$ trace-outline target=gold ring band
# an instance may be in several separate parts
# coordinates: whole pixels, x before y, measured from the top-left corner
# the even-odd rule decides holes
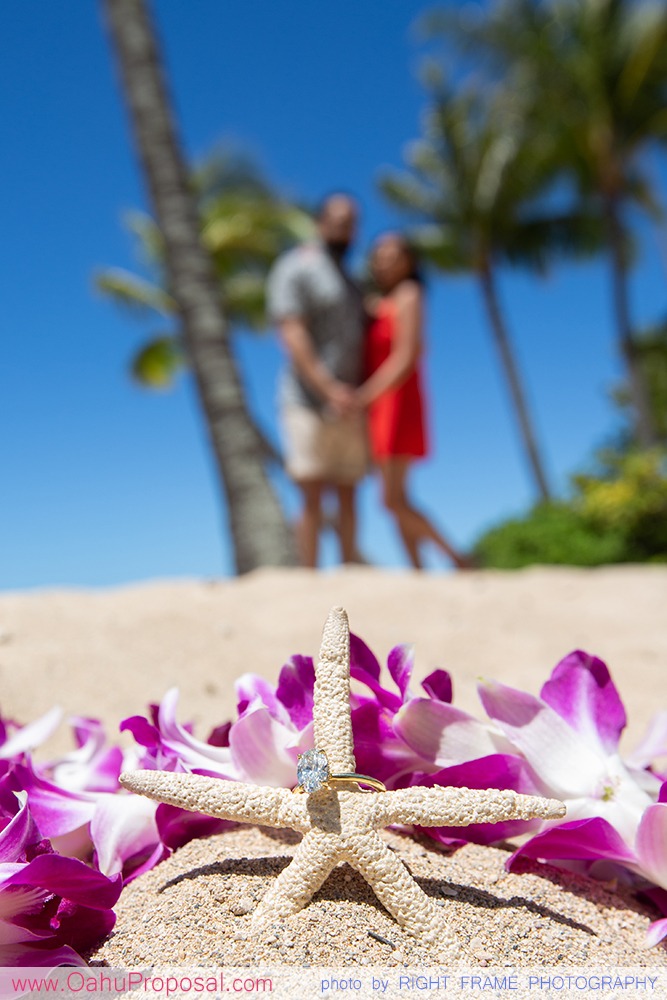
[[[328,787],[331,783],[338,782],[346,783],[351,782],[361,785],[365,785],[379,792],[387,791],[385,785],[378,779],[369,776],[356,773],[340,773],[342,774],[329,775],[327,781],[323,783],[323,787]],[[302,793],[306,790],[300,784],[291,789],[296,793]]]
[[[354,783],[359,786],[364,785],[381,792],[386,791],[385,785],[379,780],[370,776],[351,772],[335,774],[330,773],[328,760],[325,751],[314,748],[298,755],[297,772],[298,784],[291,790],[296,793],[310,793],[318,791],[322,788],[330,788],[332,783]]]

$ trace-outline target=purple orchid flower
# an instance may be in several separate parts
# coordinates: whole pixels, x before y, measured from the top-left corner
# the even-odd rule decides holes
[[[122,883],[120,877],[110,879],[79,861],[53,853],[48,842],[40,841],[37,827],[30,813],[26,791],[12,796],[5,777],[0,788],[0,962],[6,966],[36,966],[65,964],[84,965],[79,952],[87,950],[112,929],[116,918],[112,909],[120,894]]]
[[[516,850],[507,863],[508,869],[516,869],[524,858],[531,858],[541,861],[553,861],[599,877],[618,877],[649,897],[666,916],[649,925],[646,940],[647,946],[654,946],[667,936],[667,781],[661,787],[658,802],[647,806],[640,820],[632,849],[628,846],[613,826],[600,816],[562,824],[537,835]]]
[[[160,841],[155,816],[157,805],[146,800],[139,806],[136,798],[120,789],[118,777],[124,765],[122,749],[108,745],[101,723],[97,720],[78,718],[72,719],[76,750],[40,766],[34,765],[27,751],[36,747],[51,734],[61,716],[59,709],[46,715],[36,723],[18,729],[3,745],[6,752],[13,748],[15,754],[4,762],[7,786],[15,791],[27,793],[30,812],[41,837],[49,840],[54,851],[61,855],[86,861],[94,859],[103,874],[112,875],[122,871],[127,881],[164,856],[164,848]]]
[[[475,788],[509,788],[529,794],[542,794],[542,786],[533,770],[501,732],[487,723],[483,723],[452,705],[452,685],[450,675],[442,669],[435,670],[420,683],[426,695],[413,695],[410,687],[415,656],[411,646],[397,646],[389,653],[387,667],[399,693],[385,689],[380,682],[380,665],[368,647],[357,637],[351,637],[351,676],[371,690],[372,697],[352,695],[352,714],[355,754],[359,770],[380,778],[389,789],[411,785],[451,785]],[[465,828],[429,828],[421,832],[444,844],[459,847],[468,841],[489,844],[538,828],[541,821],[513,821],[502,824],[481,824]]]
[[[142,749],[136,760],[136,766],[166,770],[185,771],[287,788],[295,782],[297,754],[312,745],[312,698],[314,683],[314,670],[311,658],[294,656],[282,667],[276,688],[261,677],[249,674],[242,675],[235,683],[238,718],[231,723],[216,728],[206,741],[196,739],[190,727],[177,721],[178,691],[171,688],[159,705],[152,707],[150,720],[137,716],[125,720],[120,727],[131,732]],[[194,838],[214,834],[228,827],[229,823],[161,804],[157,809],[156,820],[159,839],[164,848],[173,850]]]
[[[626,722],[625,710],[605,664],[597,658],[577,650],[560,662],[542,688],[539,698],[495,682],[480,684],[479,693],[486,712],[539,777],[545,793],[566,802],[569,822],[596,817],[604,819],[615,829],[628,848],[633,844],[638,825],[645,810],[657,797],[661,779],[645,769],[622,760],[619,751],[619,739]]]

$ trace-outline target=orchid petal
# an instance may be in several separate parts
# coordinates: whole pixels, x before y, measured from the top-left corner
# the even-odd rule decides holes
[[[658,758],[667,756],[667,711],[663,711],[654,715],[650,722],[644,737],[631,753],[626,756],[626,762],[630,767],[644,768],[648,767]]]
[[[111,879],[80,861],[54,854],[38,856],[6,879],[4,885],[29,885],[41,888],[91,909],[106,909],[114,906],[121,892],[122,882],[119,877]]]
[[[583,792],[593,794],[606,772],[605,757],[587,742],[552,708],[534,696],[496,682],[486,682],[478,686],[480,699],[489,717],[496,722],[511,741],[522,753],[555,795],[560,798],[577,797]]]
[[[105,939],[112,931],[116,921],[116,916],[111,908],[94,907],[79,905],[72,906],[68,899],[63,899],[59,907],[57,915],[52,922],[57,927],[57,939],[62,942],[67,942],[78,952],[86,952],[99,942]],[[122,881],[118,876],[118,888],[122,887]]]
[[[662,941],[667,935],[667,918],[662,918],[650,924],[646,934],[644,944],[646,948],[653,947]]]
[[[499,752],[512,752],[512,748],[506,739],[461,710],[449,704],[425,698],[414,698],[406,702],[397,713],[394,720],[394,730],[399,737],[426,762],[434,763],[442,767],[467,761]]]
[[[53,733],[60,723],[62,716],[62,710],[58,707],[54,707],[38,719],[31,723],[19,729],[8,738],[0,747],[0,759],[8,759],[30,751],[41,745]]]
[[[21,787],[27,791],[31,812],[42,835],[49,838],[62,836],[75,830],[87,823],[92,817],[94,809],[95,799],[92,794],[71,792],[56,785],[36,773],[30,765],[16,765],[14,774]]]
[[[84,967],[88,964],[71,948],[67,946],[51,949],[27,946],[23,944],[10,945],[6,946],[2,943],[2,935],[0,930],[0,956],[2,967],[30,967],[53,968],[60,966],[68,966]]]
[[[600,859],[619,862],[626,865],[635,863],[634,855],[614,828],[605,820],[599,817],[594,817],[561,824],[535,836],[516,850],[505,865],[510,871],[517,860],[522,857],[544,860],[595,860]]]
[[[550,678],[543,686],[540,693],[542,700],[549,706],[591,745],[600,747],[604,752],[611,753],[617,751],[621,734],[626,724],[626,714],[617,690],[603,661],[578,649],[557,664]]]
[[[4,931],[1,938],[2,943],[26,940],[30,937],[41,938],[48,936],[48,931],[26,928],[22,925],[13,923],[16,918],[30,917],[42,911],[45,899],[49,894],[42,888],[37,888],[33,886],[9,886],[5,883],[0,889],[0,920],[5,922]]]
[[[288,786],[295,783],[297,752],[295,748],[296,733],[276,721],[267,708],[262,706],[246,714],[233,725],[230,731],[230,749],[235,771],[233,777],[273,786]]]
[[[355,758],[358,770],[362,773],[371,774],[378,778],[388,787],[395,787],[405,774],[410,775],[416,770],[425,770],[429,765],[402,740],[398,738],[394,730],[392,714],[376,702],[369,700],[352,710],[352,722]]]
[[[261,676],[246,672],[235,681],[235,688],[237,700],[237,709],[239,717],[243,717],[245,713],[258,705],[264,706],[276,720],[286,724],[289,720],[285,707],[278,699],[275,688]]]
[[[429,775],[415,775],[412,784],[424,785],[430,787],[435,785],[447,787],[451,786],[484,789],[488,788],[511,789],[526,794],[541,794],[542,789],[527,764],[522,758],[508,754],[494,754],[489,756],[446,768]],[[537,828],[542,821],[535,819],[526,821],[510,820],[498,823],[474,823],[464,828],[446,827],[423,829],[423,833],[444,844],[456,844],[468,841],[480,844],[492,844]]]
[[[350,635],[350,656],[351,670],[357,670],[369,675],[374,680],[379,681],[381,670],[380,663],[370,649],[362,639],[352,632]]]
[[[175,850],[194,839],[199,839],[214,835],[235,825],[229,822],[161,803],[156,810],[156,822],[161,842],[170,850]]]
[[[75,717],[71,720],[78,748],[58,760],[48,765],[53,781],[60,786],[72,791],[89,791],[114,792],[117,788],[123,755],[120,747],[108,747],[103,726],[100,720]]]
[[[31,844],[37,842],[40,838],[33,819],[28,807],[27,793],[24,791],[15,793],[20,808],[0,833],[0,862],[16,862],[24,859],[27,847]]]
[[[453,695],[451,676],[447,671],[440,669],[436,669],[427,676],[420,684],[430,698],[447,703],[451,703]]]
[[[120,724],[119,731],[130,731],[136,742],[142,746],[152,749],[160,745],[160,733],[156,726],[152,725],[145,717],[137,715],[126,718]]]
[[[315,679],[314,665],[311,657],[295,655],[281,668],[276,693],[279,700],[286,708],[292,723],[297,729],[302,729],[312,721],[313,694]]]
[[[643,871],[651,880],[667,890],[667,803],[659,803],[649,806],[644,812],[637,831],[636,842],[636,853]]]
[[[98,798],[90,828],[91,836],[96,852],[98,867],[103,874],[110,876],[123,871],[126,862],[131,858],[155,849],[160,844],[155,815],[157,807],[156,803],[142,796],[120,793],[115,795],[111,794],[101,794]]]
[[[414,664],[414,646],[411,644],[403,644],[392,648],[389,654],[387,664],[390,675],[399,689],[403,701],[405,701],[407,694]]]
[[[350,677],[363,684],[370,689],[378,702],[382,705],[394,711],[398,710],[403,702],[401,697],[383,687],[380,682],[381,669],[377,659],[365,643],[358,636],[350,635]]]
[[[159,726],[163,745],[176,754],[183,763],[192,768],[205,768],[214,771],[224,777],[236,777],[230,772],[231,756],[229,747],[216,747],[197,739],[183,726],[177,722],[176,715],[179,693],[177,688],[171,688],[160,703],[158,714]]]
[[[350,674],[351,678],[362,683],[371,690],[374,696],[374,700],[382,706],[387,708],[394,713],[399,709],[402,703],[402,699],[394,693],[387,690],[375,679],[361,668],[352,666]],[[366,700],[353,694],[352,697],[358,702],[362,702]]]

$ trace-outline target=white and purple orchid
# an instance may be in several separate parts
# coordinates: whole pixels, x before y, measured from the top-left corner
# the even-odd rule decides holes
[[[14,793],[7,772],[0,781],[0,963],[6,966],[84,965],[81,954],[110,932],[115,922],[113,908],[123,887],[120,875],[111,879],[76,859],[56,854],[47,841],[42,839],[29,807],[27,792]]]
[[[119,790],[118,776],[125,762],[119,747],[109,747],[98,720],[72,719],[76,749],[62,757],[37,766],[30,754],[49,737],[60,721],[61,713],[56,709],[29,726],[21,727],[12,722],[0,721],[0,954],[5,964],[32,965],[82,962],[77,953],[106,935],[115,919],[112,909],[125,881],[157,863],[166,853],[155,823],[155,805]]]

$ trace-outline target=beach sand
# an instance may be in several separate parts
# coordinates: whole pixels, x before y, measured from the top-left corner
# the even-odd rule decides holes
[[[263,570],[237,580],[152,582],[99,591],[60,590],[0,594],[0,690],[2,715],[26,723],[58,703],[68,713],[102,718],[114,739],[122,718],[141,713],[175,684],[181,690],[180,721],[192,721],[199,737],[235,714],[234,678],[253,671],[275,682],[280,666],[292,653],[317,654],[324,617],[334,603],[347,607],[352,627],[385,663],[388,650],[399,641],[415,643],[417,680],[438,666],[453,674],[455,704],[482,718],[475,684],[481,676],[537,693],[558,660],[577,647],[606,659],[629,714],[624,749],[632,748],[655,711],[667,707],[667,568],[629,566],[590,570],[539,568],[513,573],[482,571],[437,575],[355,568],[326,572]],[[239,828],[216,838],[191,844],[126,889],[119,904],[117,933],[99,952],[100,959],[117,964],[173,962],[304,963],[332,965],[425,962],[438,960],[399,930],[354,871],[343,866],[330,877],[308,910],[275,928],[268,941],[248,937],[249,912],[234,913],[234,900],[253,906],[294,848],[294,836]],[[645,926],[658,916],[608,886],[553,872],[510,875],[503,870],[504,852],[471,846],[450,856],[432,843],[390,833],[385,835],[429,893],[442,898],[462,939],[466,960],[503,964],[612,962],[618,965],[667,965],[667,949],[641,950]],[[70,745],[65,726],[50,741],[47,756]],[[390,947],[369,936],[370,930],[392,942]]]

